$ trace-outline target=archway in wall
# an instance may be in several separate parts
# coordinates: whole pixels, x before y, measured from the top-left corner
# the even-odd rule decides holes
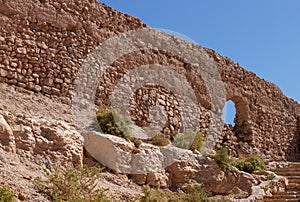
[[[225,123],[233,126],[233,131],[236,136],[242,141],[251,141],[251,136],[252,132],[250,128],[248,123],[249,121],[249,107],[246,101],[242,98],[237,96],[233,96],[228,99],[225,105],[224,110],[226,111],[224,119]]]
[[[232,100],[228,100],[225,104],[224,108],[223,109],[223,115],[222,117],[224,121],[224,123],[232,126],[235,126],[234,120],[236,116],[236,109],[235,104]]]

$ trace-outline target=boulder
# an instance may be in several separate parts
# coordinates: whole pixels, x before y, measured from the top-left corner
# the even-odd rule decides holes
[[[15,138],[13,134],[13,132],[11,128],[2,115],[0,115],[0,147],[1,147],[6,151],[15,153],[16,151],[16,147]]]
[[[206,157],[195,154],[191,154],[188,158],[186,157],[178,160],[167,168],[167,171],[170,175],[170,179],[173,187],[180,187],[185,184],[190,182],[190,180],[194,180],[203,186],[207,190],[220,194],[228,194],[233,188],[237,187],[251,195],[251,187],[257,183],[253,176],[247,173],[241,172],[235,168],[230,168],[230,171],[223,171],[215,161],[209,157]]]
[[[241,172],[235,168],[231,168],[230,171],[223,171],[219,166],[212,158],[187,150],[178,148],[171,145],[160,147],[149,144],[143,143],[137,148],[131,143],[122,138],[106,134],[91,132],[84,135],[85,146],[88,152],[100,163],[118,173],[129,174],[130,178],[138,184],[141,185],[147,184],[152,186],[169,187],[178,188],[193,180],[200,184],[207,190],[220,194],[228,194],[235,186],[251,195],[251,186],[257,183],[253,176],[245,172]]]
[[[147,174],[146,183],[147,185],[154,186],[154,187],[159,186],[161,188],[166,188],[170,186],[170,181],[169,174],[165,172],[165,170],[160,171],[162,172],[153,173],[149,173]]]
[[[38,134],[36,142],[37,142],[35,149],[35,153],[42,153],[47,152],[51,158],[63,165],[67,166],[69,165],[77,167],[78,166],[82,166],[83,158],[83,139],[74,127],[71,126],[67,123],[63,121],[57,121],[56,123],[52,123],[44,122],[39,128],[40,133]]]
[[[82,166],[83,158],[83,139],[76,129],[68,123],[64,121],[52,121],[44,118],[34,117],[28,117],[21,115],[16,116],[10,114],[9,118],[11,121],[11,128],[7,124],[3,124],[3,119],[0,118],[1,125],[0,128],[3,129],[3,126],[6,126],[6,135],[0,137],[11,137],[10,139],[14,147],[14,149],[20,156],[29,158],[41,164],[50,165],[55,164],[68,167],[71,166]],[[46,156],[46,158],[42,157]]]
[[[84,145],[87,150],[98,162],[107,167],[118,173],[133,174],[138,174],[155,173],[163,169],[164,155],[160,152],[159,147],[148,144],[142,143],[139,148],[136,148],[133,143],[129,142],[122,138],[115,136],[107,134],[102,134],[95,132],[90,132],[85,134],[84,135]]]
[[[32,152],[34,147],[36,146],[36,140],[35,138],[31,127],[22,125],[17,125],[13,130],[14,135],[16,140],[16,144],[17,152],[19,153],[20,150],[26,151],[30,151]]]

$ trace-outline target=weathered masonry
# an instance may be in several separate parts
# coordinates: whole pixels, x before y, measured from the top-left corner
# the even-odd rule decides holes
[[[39,93],[64,97],[70,97],[70,91],[78,70],[86,57],[103,41],[119,33],[146,27],[144,23],[134,17],[120,13],[109,7],[94,0],[73,1],[47,0],[42,1],[15,0],[11,1],[0,1],[0,81]],[[209,56],[215,60],[226,88],[226,99],[234,102],[236,107],[235,127],[225,126],[219,145],[224,144],[228,146],[232,152],[257,152],[263,154],[265,159],[274,160],[284,160],[289,159],[300,152],[300,105],[283,94],[277,86],[260,78],[212,50],[206,49]],[[199,126],[204,132],[209,123],[210,111],[210,101],[200,76],[195,74],[189,64],[179,57],[170,56],[167,52],[150,49],[129,54],[122,57],[115,61],[107,71],[105,77],[105,81],[100,82],[97,94],[98,100],[109,105],[113,88],[127,71],[148,64],[172,65],[175,71],[183,75],[189,82],[195,91],[201,108],[199,118]],[[134,121],[141,126],[149,124],[150,120],[148,115],[150,106],[160,105],[166,110],[170,112],[164,129],[166,133],[178,128],[181,117],[176,108],[176,100],[168,90],[154,85],[150,85],[139,89],[131,102],[132,107],[131,114]],[[153,102],[142,101],[144,96],[151,98]],[[158,98],[163,98],[163,102],[158,102]],[[172,107],[166,108],[168,102]]]

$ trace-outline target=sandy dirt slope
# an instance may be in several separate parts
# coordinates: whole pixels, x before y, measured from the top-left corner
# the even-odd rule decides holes
[[[72,119],[69,100],[60,98],[52,98],[39,94],[33,94],[32,92],[22,89],[4,84],[0,84],[0,114],[4,116],[9,125],[17,124],[15,122],[9,119],[13,117],[33,118],[37,120],[40,119],[45,119],[54,124],[60,121],[72,125]],[[17,154],[9,153],[1,149],[0,150],[0,186],[6,184],[10,186],[18,195],[24,201],[50,201],[44,194],[39,193],[33,182],[36,177],[43,176],[44,170],[49,168],[49,165],[45,164],[43,159],[48,159],[46,155],[41,155],[33,157],[28,153],[19,151]],[[99,187],[108,188],[107,196],[120,198],[117,201],[127,201],[137,195],[141,194],[141,187],[140,187],[128,179],[127,176],[114,174],[104,170],[99,180]],[[100,166],[89,157],[86,156],[82,158],[86,164]]]

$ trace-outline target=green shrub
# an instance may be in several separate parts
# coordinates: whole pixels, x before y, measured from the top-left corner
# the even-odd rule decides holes
[[[169,144],[170,144],[170,140],[168,138],[164,137],[164,135],[160,133],[156,135],[151,139],[151,143],[154,145],[159,146],[165,146]]]
[[[189,149],[191,144],[192,143],[194,138],[194,134],[193,131],[186,131],[183,133],[179,133],[175,135],[174,134],[175,138],[173,142],[174,146],[184,149]]]
[[[221,199],[211,200],[211,202],[231,202],[231,200],[227,198],[223,197]]]
[[[231,165],[237,168],[241,171],[252,173],[253,171],[262,170],[266,170],[266,166],[262,160],[262,159],[257,156],[254,156],[247,160],[242,160],[232,161],[232,160],[228,154],[228,152],[227,148],[222,146],[221,148],[217,150],[217,152],[213,158],[214,158],[217,163],[218,163],[222,170],[227,171],[228,171]]]
[[[190,184],[185,187],[182,188],[183,193],[176,192],[172,192],[168,190],[164,190],[159,188],[154,189],[150,189],[150,187],[148,186],[144,186],[143,189],[144,196],[141,198],[141,202],[207,202],[210,200],[207,198],[211,196],[211,192],[208,192],[203,189],[200,185],[196,184]]]
[[[120,114],[116,112],[113,112],[112,110],[107,107],[101,105],[98,110],[96,117],[99,125],[102,131],[102,132],[120,137],[124,138],[128,141],[133,142],[136,147],[140,146],[142,142],[141,140],[130,136],[130,119],[126,117],[124,117]],[[116,118],[117,122],[115,120]]]
[[[204,136],[202,132],[200,131],[195,132],[190,130],[187,130],[185,133],[181,134],[182,133],[177,134],[175,138],[174,143],[175,146],[180,148],[192,150],[196,150],[201,151],[204,141]]]
[[[166,190],[163,190],[159,188],[153,189],[152,189],[148,186],[143,186],[143,191],[144,195],[141,199],[140,201],[143,202],[175,202],[180,201],[180,197],[179,193],[174,193],[170,191]]]
[[[185,193],[186,194],[185,201],[192,202],[204,201],[203,202],[209,201],[208,198],[208,197],[212,196],[212,193],[205,190],[199,185],[197,184],[189,184],[188,186],[183,188],[183,190]]]
[[[132,137],[130,137],[130,141],[134,143],[135,147],[139,148],[138,147],[142,144],[142,141],[140,139]]]
[[[127,140],[131,139],[130,138],[130,130],[129,128],[130,120],[121,116],[121,115],[117,113],[113,113],[113,111],[111,110],[106,110],[102,111],[98,111],[98,112],[96,115],[97,120],[100,127],[103,132],[109,134],[121,137],[126,139]],[[118,126],[115,120],[115,117],[118,121],[118,122],[120,125]]]
[[[189,149],[192,150],[196,150],[201,151],[201,149],[204,143],[204,136],[202,132],[198,131],[195,136],[193,141],[192,144],[191,144]]]
[[[0,202],[15,202],[16,200],[16,196],[15,192],[12,191],[9,186],[5,185],[1,187],[0,188]]]
[[[244,161],[240,161],[232,162],[232,165],[239,169],[240,171],[249,172],[247,173],[252,173],[253,171],[260,170],[266,170],[266,166],[262,160],[259,157],[255,156],[249,159]]]
[[[229,157],[227,148],[223,146],[221,146],[217,151],[214,157],[213,157],[215,161],[219,164],[220,168],[225,171],[228,171],[230,167],[231,161],[230,157]]]
[[[71,202],[96,202],[100,201],[105,202],[111,201],[104,195],[107,190],[101,189],[96,189],[98,179],[102,169],[94,167],[84,167],[78,169],[74,168],[67,170],[62,170],[57,168],[53,173],[45,172],[46,179],[42,180],[41,178],[36,178],[35,182],[37,186],[40,190],[48,195],[55,202],[60,202],[64,201]]]
[[[273,180],[275,177],[274,173],[268,173],[266,174],[267,180]]]

